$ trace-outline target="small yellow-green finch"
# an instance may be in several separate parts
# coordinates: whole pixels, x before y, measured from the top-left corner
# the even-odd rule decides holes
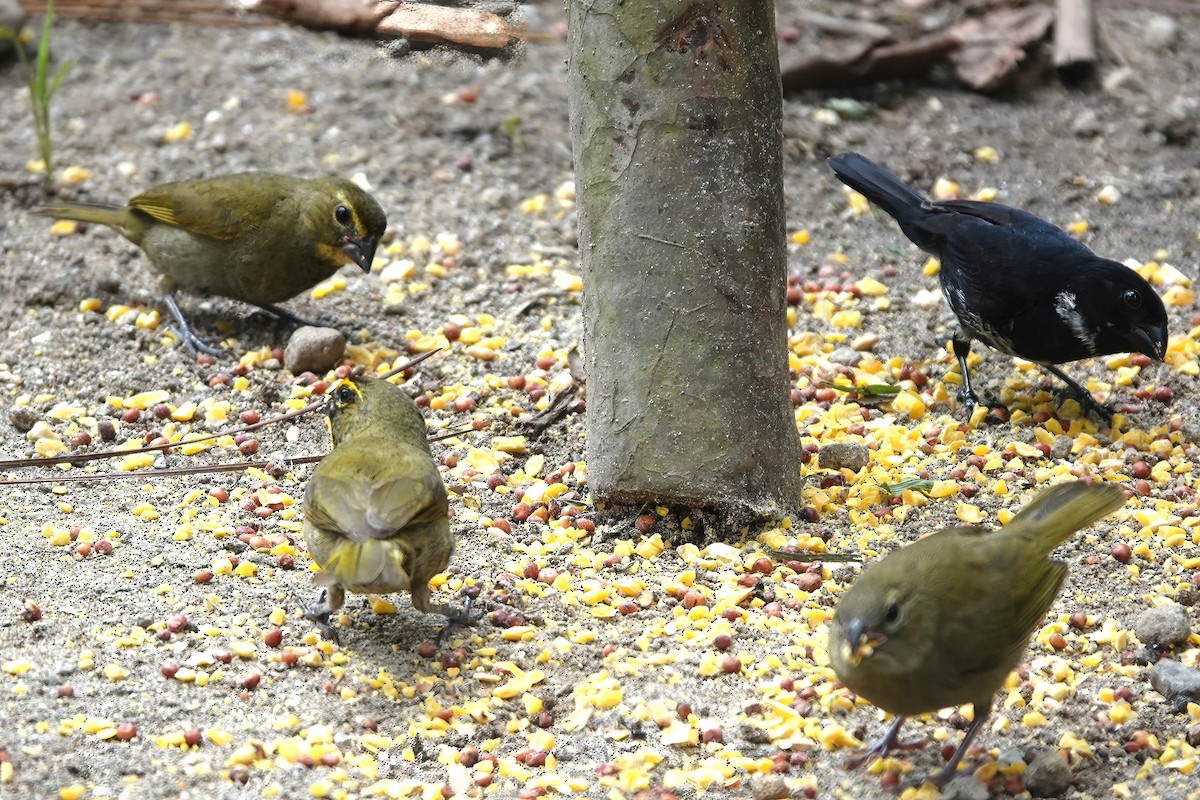
[[[172,296],[177,289],[217,295],[259,306],[285,319],[296,322],[294,315],[276,306],[329,277],[342,266],[353,262],[368,273],[379,241],[386,227],[386,215],[373,197],[351,181],[335,178],[307,179],[268,173],[244,173],[160,185],[132,198],[124,207],[69,203],[44,207],[40,212],[50,217],[107,225],[142,249],[159,275],[166,302],[187,345],[213,353],[191,333]]]
[[[326,407],[333,443],[332,451],[316,466],[305,490],[303,536],[309,553],[320,568],[313,581],[328,588],[319,606],[306,614],[330,640],[337,638],[329,624],[330,615],[342,606],[346,593],[379,594],[409,590],[414,608],[424,612],[438,612],[461,621],[464,613],[431,602],[428,581],[447,567],[455,545],[449,525],[447,492],[430,453],[423,417],[413,400],[399,387],[381,378],[358,377],[339,381],[331,389]]]
[[[975,718],[936,781],[942,783],[954,776],[959,760],[989,715],[995,695],[1009,673],[1019,665],[1033,632],[1060,592],[1068,571],[1066,563],[1048,558],[1052,550],[1078,530],[1091,524],[1123,505],[1124,493],[1115,485],[1071,482],[1044,489],[1000,531],[971,526],[946,528],[902,548],[864,569],[839,602],[830,631],[828,647],[833,669],[844,686],[897,717],[881,739],[858,754],[851,766],[899,747],[898,732],[905,717],[971,702]]]

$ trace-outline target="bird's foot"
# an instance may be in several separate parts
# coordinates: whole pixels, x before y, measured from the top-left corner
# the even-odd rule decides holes
[[[483,616],[482,612],[473,613],[472,608],[474,600],[473,596],[468,595],[465,604],[460,608],[442,604],[435,605],[430,609],[447,617],[447,622],[439,631],[434,639],[440,644],[452,627],[456,625],[475,626],[480,622]]]
[[[324,589],[316,607],[309,607],[298,594],[292,594],[302,611],[304,618],[312,622],[322,637],[328,641],[336,644],[340,643],[339,635],[330,622],[333,610],[328,601],[328,594]]]
[[[1111,427],[1113,418],[1114,409],[1107,404],[1100,403],[1092,396],[1090,392],[1085,392],[1079,395],[1074,395],[1076,400],[1079,402],[1085,414],[1089,413],[1093,414],[1108,426]]]
[[[311,321],[301,317],[286,309],[280,306],[272,304],[263,304],[258,307],[278,318],[278,319],[294,328],[305,327],[328,327],[328,324],[318,321]]]
[[[162,297],[164,302],[176,325],[169,328],[194,357],[198,353],[203,353],[215,357],[224,354],[221,349],[211,346],[195,334],[186,320],[172,295],[167,294]]]
[[[988,411],[984,421],[990,424],[999,424],[1007,421],[1009,417],[1009,409],[996,398],[990,397],[980,398],[970,387],[964,386],[959,389],[957,396],[960,404],[964,407],[971,409],[977,406],[984,406]]]
[[[846,768],[855,768],[863,764],[876,759],[885,757],[893,751],[902,750],[917,750],[925,747],[931,742],[928,738],[900,741],[887,741],[888,737],[884,736],[867,746],[854,751],[850,754],[851,758],[846,763]]]
[[[847,768],[856,768],[862,764],[875,759],[884,757],[893,750],[908,750],[919,749],[927,745],[929,740],[925,738],[915,740],[899,741],[899,731],[905,719],[905,716],[897,716],[882,736],[870,744],[851,753],[851,757],[846,763]]]

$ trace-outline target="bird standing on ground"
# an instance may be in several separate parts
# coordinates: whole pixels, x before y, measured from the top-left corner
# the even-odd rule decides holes
[[[423,418],[415,403],[401,388],[383,379],[360,377],[340,381],[332,387],[326,407],[334,449],[316,466],[305,490],[303,535],[308,551],[321,570],[313,581],[327,588],[320,605],[305,615],[317,623],[326,638],[336,639],[328,618],[343,605],[346,592],[378,594],[409,590],[414,608],[426,613],[439,612],[461,622],[464,612],[430,602],[429,580],[447,568],[455,543],[449,526],[447,492],[431,456]]]
[[[1032,634],[1060,592],[1068,571],[1066,564],[1047,557],[1056,546],[1076,532],[1121,507],[1125,493],[1117,485],[1071,482],[1044,489],[999,532],[971,526],[946,528],[899,549],[866,568],[839,601],[830,630],[828,648],[833,669],[844,686],[897,717],[881,739],[858,754],[851,767],[896,748],[899,730],[906,717],[972,702],[975,718],[936,781],[942,783],[953,777],[959,761],[989,715],[995,695],[1010,672],[1019,665]]]
[[[178,289],[216,295],[256,305],[288,321],[297,322],[297,317],[277,306],[334,274],[343,264],[354,263],[368,273],[386,224],[386,217],[375,198],[351,181],[335,178],[306,179],[267,173],[243,173],[160,185],[132,198],[124,207],[68,203],[41,208],[48,217],[108,225],[143,250],[159,275],[167,306],[175,318],[185,343],[196,349],[215,352],[193,336],[172,295]]]
[[[963,399],[978,403],[966,363],[972,339],[979,339],[994,349],[1036,363],[1067,384],[1083,406],[1109,421],[1112,414],[1056,364],[1115,353],[1138,352],[1162,361],[1168,344],[1167,319],[1163,302],[1147,281],[1125,265],[1099,257],[1059,228],[1027,212],[995,203],[972,201],[931,202],[888,171],[858,153],[842,153],[827,162],[841,181],[893,217],[909,240],[941,261],[939,276],[942,293],[957,318],[960,328],[951,341],[964,380]]]

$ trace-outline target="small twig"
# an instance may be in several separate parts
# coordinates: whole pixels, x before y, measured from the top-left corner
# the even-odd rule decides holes
[[[119,458],[135,454],[165,452],[178,447],[254,431],[269,425],[274,425],[316,410],[325,404],[323,399],[309,404],[299,409],[294,409],[254,423],[200,437],[162,444],[148,445],[133,449],[112,449],[103,451],[59,456],[0,460],[0,469],[16,469],[32,467],[49,466],[66,463],[75,464],[112,458]],[[379,376],[384,379],[415,366],[438,352],[442,348],[437,348],[414,358]]]
[[[233,472],[256,468],[265,469],[273,465],[292,465],[316,463],[323,459],[327,454],[293,457],[275,461],[259,461],[222,464],[210,464],[149,471],[125,471],[101,473],[69,474],[11,479],[0,479],[0,486],[27,485],[47,483],[83,482],[103,480],[138,478],[143,479],[220,472]]]

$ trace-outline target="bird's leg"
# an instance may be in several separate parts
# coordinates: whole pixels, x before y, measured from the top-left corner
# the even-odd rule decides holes
[[[1066,374],[1062,369],[1052,364],[1041,364],[1042,368],[1054,375],[1067,385],[1085,411],[1094,413],[1107,424],[1111,426],[1112,420],[1112,410],[1106,406],[1098,402],[1087,389]]]
[[[184,317],[173,295],[166,293],[163,297],[164,303],[175,322],[175,331],[180,340],[189,351],[194,355],[199,351],[213,356],[222,356],[222,351],[207,344],[194,333]]]
[[[883,735],[873,743],[852,753],[850,758],[844,765],[848,768],[855,768],[868,761],[885,756],[893,750],[917,749],[926,745],[928,740],[924,739],[902,742],[898,740],[900,729],[906,719],[906,716],[896,716]]]
[[[300,327],[326,327],[320,323],[307,320],[280,306],[272,304],[257,304],[257,307],[275,316],[287,324],[297,328]]]
[[[298,595],[294,596],[303,613],[304,617],[314,623],[323,638],[334,643],[339,643],[339,637],[337,632],[330,623],[331,616],[344,605],[345,591],[339,584],[322,590],[320,599],[316,607],[310,608]]]
[[[958,394],[960,402],[964,404],[970,403],[976,405],[983,405],[972,386],[967,361],[971,346],[971,339],[962,335],[961,330],[951,341],[951,349],[957,360],[963,380],[963,385]]]
[[[932,780],[935,785],[942,786],[954,778],[959,763],[969,747],[972,740],[982,727],[990,714],[986,711],[979,713],[977,704],[975,718],[965,733],[962,741],[949,760],[942,769]],[[989,704],[983,708],[990,708],[990,699]]]

